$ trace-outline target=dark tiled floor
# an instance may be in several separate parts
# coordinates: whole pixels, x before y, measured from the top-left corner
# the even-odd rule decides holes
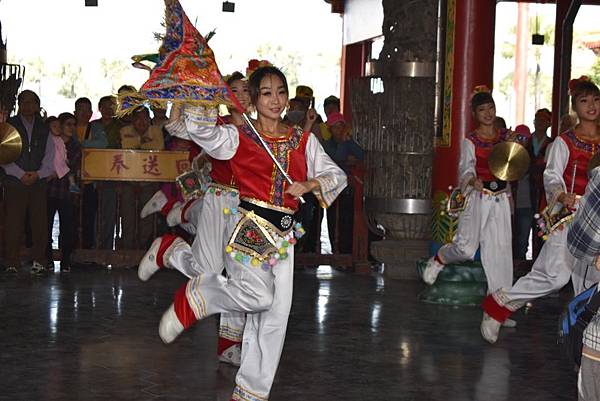
[[[383,280],[382,276],[365,277],[336,273],[322,267],[318,272],[307,270],[296,273],[294,304],[283,357],[271,397],[273,401],[354,400],[547,401],[576,399],[576,377],[562,363],[555,341],[556,321],[563,300],[556,297],[537,302],[528,314],[518,313],[519,329],[503,330],[498,346],[486,345],[479,337],[480,310],[476,308],[454,308],[421,304],[415,299],[423,284]],[[198,325],[170,347],[163,345],[157,335],[157,322],[183,278],[172,272],[160,273],[148,283],[140,283],[132,270],[107,271],[89,267],[76,269],[71,274],[32,278],[25,272],[16,277],[0,276],[0,337],[2,342],[0,360],[0,400],[229,400],[235,370],[216,362],[216,319],[212,318]]]

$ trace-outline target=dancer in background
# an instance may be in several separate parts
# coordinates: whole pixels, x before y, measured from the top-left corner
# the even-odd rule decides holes
[[[493,176],[488,166],[488,157],[493,147],[501,142],[513,139],[509,130],[495,128],[496,115],[495,102],[489,90],[479,86],[471,101],[471,109],[478,126],[473,132],[467,135],[462,144],[459,168],[459,179],[460,187],[466,198],[466,207],[459,217],[456,234],[452,242],[443,246],[428,262],[422,278],[428,284],[433,284],[439,274],[446,264],[472,260],[480,247],[481,261],[486,275],[489,293],[512,285],[513,273],[511,221],[511,199],[510,188],[507,182],[499,180]]]
[[[578,205],[578,198],[583,195],[588,181],[587,169],[589,161],[600,147],[600,133],[597,122],[600,112],[600,92],[597,86],[586,77],[582,77],[569,83],[572,107],[577,115],[579,122],[572,130],[567,130],[554,140],[548,152],[547,164],[543,176],[547,201],[550,209],[563,212],[564,216],[554,228],[547,227],[550,232],[530,272],[513,285],[503,286],[486,297],[482,305],[484,312],[484,318],[481,325],[481,335],[490,343],[496,343],[502,323],[513,313],[527,302],[559,290],[572,278],[575,294],[581,293],[587,283],[598,281],[595,269],[574,269],[575,260],[567,248],[567,226],[570,222]]]

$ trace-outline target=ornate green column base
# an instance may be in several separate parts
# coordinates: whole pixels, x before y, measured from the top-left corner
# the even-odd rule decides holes
[[[441,271],[434,285],[428,286],[420,293],[418,297],[422,302],[435,304],[469,306],[479,306],[487,292],[487,281],[484,271],[480,262],[465,262],[458,264],[449,264]],[[422,259],[417,262],[417,273],[421,278],[427,262],[426,259]]]

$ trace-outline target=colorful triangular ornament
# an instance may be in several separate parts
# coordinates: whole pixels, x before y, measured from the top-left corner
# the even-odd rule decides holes
[[[167,103],[181,103],[211,107],[221,104],[243,110],[240,104],[224,81],[216,62],[213,51],[208,45],[206,40],[191,23],[178,0],[165,0],[165,21],[166,30],[159,52],[159,58],[156,65],[152,70],[149,78],[142,86],[138,92],[127,92],[119,95],[119,115],[127,114],[142,105],[156,106],[166,108]]]

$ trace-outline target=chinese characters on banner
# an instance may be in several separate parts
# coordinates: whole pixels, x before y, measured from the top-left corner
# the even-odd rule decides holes
[[[188,157],[188,152],[178,151],[156,151],[104,149],[83,149],[82,166],[82,180],[87,181],[144,181],[167,182],[174,181],[176,177],[190,170],[191,166]]]

